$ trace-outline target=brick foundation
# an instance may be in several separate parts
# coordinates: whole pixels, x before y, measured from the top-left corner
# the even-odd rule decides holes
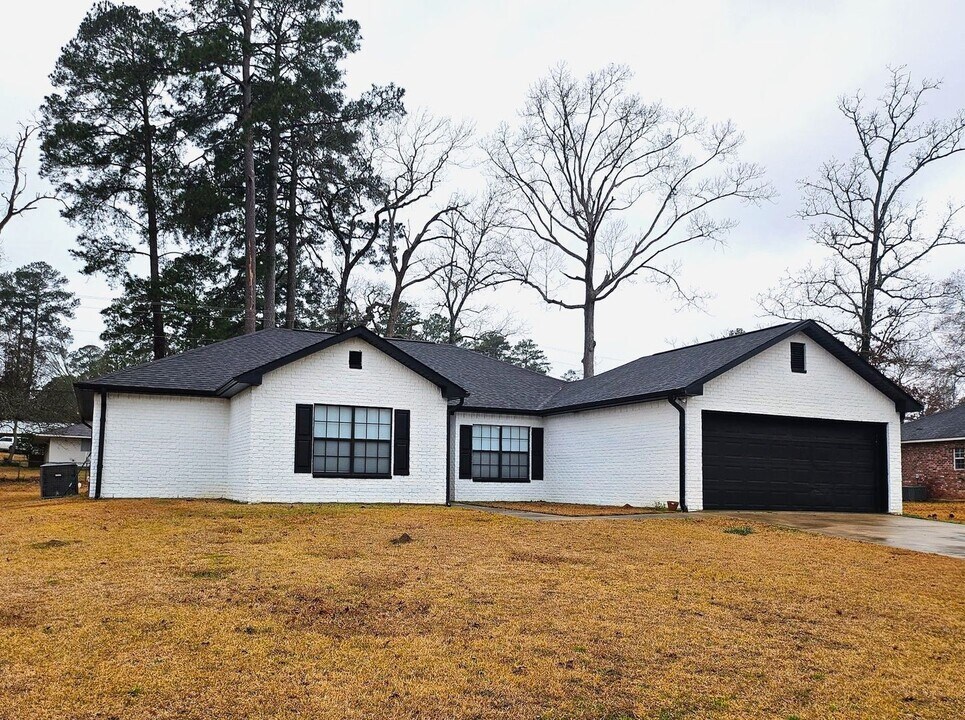
[[[965,470],[954,470],[953,451],[956,447],[960,448],[965,447],[965,441],[909,443],[902,445],[902,457],[903,485],[923,485],[929,488],[931,497],[941,499],[965,499]]]

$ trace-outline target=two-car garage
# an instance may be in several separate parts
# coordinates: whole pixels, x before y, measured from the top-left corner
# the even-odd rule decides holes
[[[887,466],[885,424],[849,422],[808,418],[704,411],[702,415],[703,439],[703,496],[705,509],[802,510],[828,510],[851,512],[883,512],[887,510]]]

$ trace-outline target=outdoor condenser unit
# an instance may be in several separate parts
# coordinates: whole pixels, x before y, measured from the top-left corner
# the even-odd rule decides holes
[[[41,498],[61,497],[78,494],[78,466],[74,463],[48,463],[41,466]]]

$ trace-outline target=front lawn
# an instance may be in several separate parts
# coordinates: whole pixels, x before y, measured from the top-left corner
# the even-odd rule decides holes
[[[946,501],[937,500],[925,502],[903,502],[903,513],[910,516],[956,523],[965,523],[965,500],[953,501]]]
[[[419,507],[243,505],[216,501],[40,501],[32,494],[0,483],[0,719],[297,718],[651,718],[658,720],[745,718],[965,718],[965,562],[749,523],[750,535],[724,532],[739,525],[725,517],[602,522],[538,523],[472,510]]]

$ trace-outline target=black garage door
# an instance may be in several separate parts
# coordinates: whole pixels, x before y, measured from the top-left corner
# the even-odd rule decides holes
[[[816,510],[859,512],[882,512],[886,511],[885,458],[884,424],[842,422],[799,418],[704,411],[702,415],[703,435],[703,486],[704,506],[708,509]]]

